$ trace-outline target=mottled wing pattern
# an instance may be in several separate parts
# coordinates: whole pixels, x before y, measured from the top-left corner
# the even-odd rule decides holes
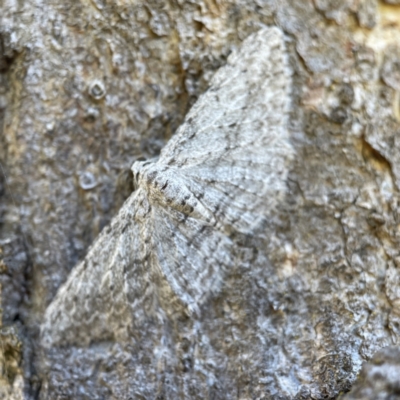
[[[276,195],[284,189],[286,175],[292,152],[288,137],[288,117],[290,105],[291,77],[282,32],[275,27],[262,30],[246,39],[240,51],[236,52],[229,57],[227,65],[218,71],[211,82],[210,89],[202,96],[189,112],[183,124],[161,153],[159,163],[178,166],[182,174],[188,178],[188,184],[194,192],[199,193],[200,201],[218,217],[227,230],[252,233],[280,197]]]
[[[288,120],[291,80],[282,32],[277,28],[262,30],[247,39],[240,50],[229,57],[227,65],[219,70],[212,80],[210,89],[195,104],[177,133],[163,150],[158,163],[177,168],[177,172],[184,180],[186,186],[215,218],[218,222],[213,224],[191,218],[171,208],[160,209],[154,216],[155,244],[160,268],[176,294],[191,308],[201,304],[208,295],[219,288],[225,273],[232,264],[232,243],[229,238],[235,232],[254,234],[262,225],[284,188],[286,175],[292,152],[288,137]]]
[[[143,310],[143,303],[147,297],[151,296],[151,285],[149,279],[149,269],[148,260],[152,251],[151,240],[150,224],[143,224],[149,214],[149,205],[143,191],[137,191],[127,201],[109,226],[105,228],[90,249],[85,259],[73,269],[67,281],[60,289],[55,298],[46,311],[44,322],[42,326],[42,333],[45,345],[50,346],[54,343],[76,343],[81,345],[92,341],[120,339],[127,336],[128,330],[136,324],[132,319],[133,313],[137,319]]]
[[[173,209],[158,208],[154,210],[153,218],[154,226],[154,244],[157,257],[155,258],[156,267],[165,276],[173,291],[184,304],[188,307],[191,312],[199,312],[200,305],[207,299],[208,295],[219,290],[226,272],[233,264],[232,249],[232,242],[227,236],[209,224],[181,213]]]

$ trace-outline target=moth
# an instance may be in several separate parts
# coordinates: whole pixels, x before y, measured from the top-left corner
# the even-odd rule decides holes
[[[291,76],[283,34],[279,28],[263,28],[245,40],[240,49],[229,56],[227,64],[216,72],[206,93],[201,96],[189,112],[184,122],[161,152],[158,160],[135,162],[132,167],[135,189],[111,223],[99,236],[82,262],[76,266],[46,311],[42,333],[48,345],[95,338],[107,337],[114,320],[125,321],[126,326],[145,320],[155,309],[154,303],[175,299],[187,309],[190,315],[197,314],[212,294],[218,293],[234,263],[233,251],[236,234],[255,236],[285,190],[287,172],[293,151],[289,141],[288,124],[291,94]],[[123,335],[123,325],[120,333],[113,331],[113,335]]]

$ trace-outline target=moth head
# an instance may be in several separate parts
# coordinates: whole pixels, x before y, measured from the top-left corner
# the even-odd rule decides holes
[[[133,174],[133,180],[134,190],[138,189],[140,185],[140,182],[147,170],[155,161],[154,159],[148,160],[146,160],[142,158],[143,159],[138,159],[138,161],[134,162],[131,169]]]

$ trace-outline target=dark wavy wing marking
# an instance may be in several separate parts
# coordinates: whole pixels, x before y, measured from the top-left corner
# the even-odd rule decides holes
[[[202,203],[217,213],[223,223],[241,232],[250,232],[275,204],[278,193],[284,190],[285,178],[292,152],[288,137],[288,115],[290,107],[290,95],[291,79],[282,32],[276,28],[267,28],[246,39],[240,51],[231,55],[228,60],[228,64],[217,72],[212,80],[210,88],[191,109],[185,121],[176,134],[162,151],[159,163],[178,166],[181,173],[188,178],[188,184],[202,192]]]
[[[85,259],[73,269],[67,281],[60,289],[55,298],[46,311],[44,322],[42,326],[43,343],[48,346],[65,343],[84,345],[91,341],[101,340],[120,339],[127,337],[129,329],[139,321],[132,321],[133,310],[137,319],[145,311],[144,303],[147,298],[152,295],[152,288],[149,284],[149,268],[147,261],[152,250],[149,239],[152,233],[147,231],[150,225],[141,223],[147,218],[149,211],[147,200],[142,191],[138,191],[130,197],[113,220],[110,226],[104,229],[89,251]],[[114,328],[111,332],[110,326]]]

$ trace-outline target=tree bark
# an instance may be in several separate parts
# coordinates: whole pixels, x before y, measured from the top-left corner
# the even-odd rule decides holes
[[[398,344],[400,332],[399,254],[400,172],[400,86],[399,7],[396,1],[356,0],[327,1],[254,0],[182,2],[114,2],[102,0],[45,3],[3,1],[0,6],[0,234],[3,325],[0,338],[0,396],[11,399],[190,398],[319,399],[333,398],[350,389],[363,364],[382,348]],[[267,25],[276,25],[285,32],[290,63],[294,71],[290,135],[296,154],[289,175],[287,193],[266,232],[265,257],[239,267],[228,283],[233,289],[212,305],[197,330],[191,319],[172,315],[166,326],[141,332],[137,343],[95,343],[43,352],[38,332],[46,309],[75,264],[84,257],[88,247],[133,190],[130,168],[135,160],[157,156],[216,71],[247,36]],[[176,363],[172,366],[156,351],[160,337],[176,350]],[[150,378],[146,374],[149,367],[157,372]]]
[[[344,400],[361,399],[398,398],[400,386],[398,377],[400,376],[400,369],[399,364],[400,356],[398,347],[389,346],[377,352],[370,361],[364,364],[357,380],[349,393],[341,397]]]

